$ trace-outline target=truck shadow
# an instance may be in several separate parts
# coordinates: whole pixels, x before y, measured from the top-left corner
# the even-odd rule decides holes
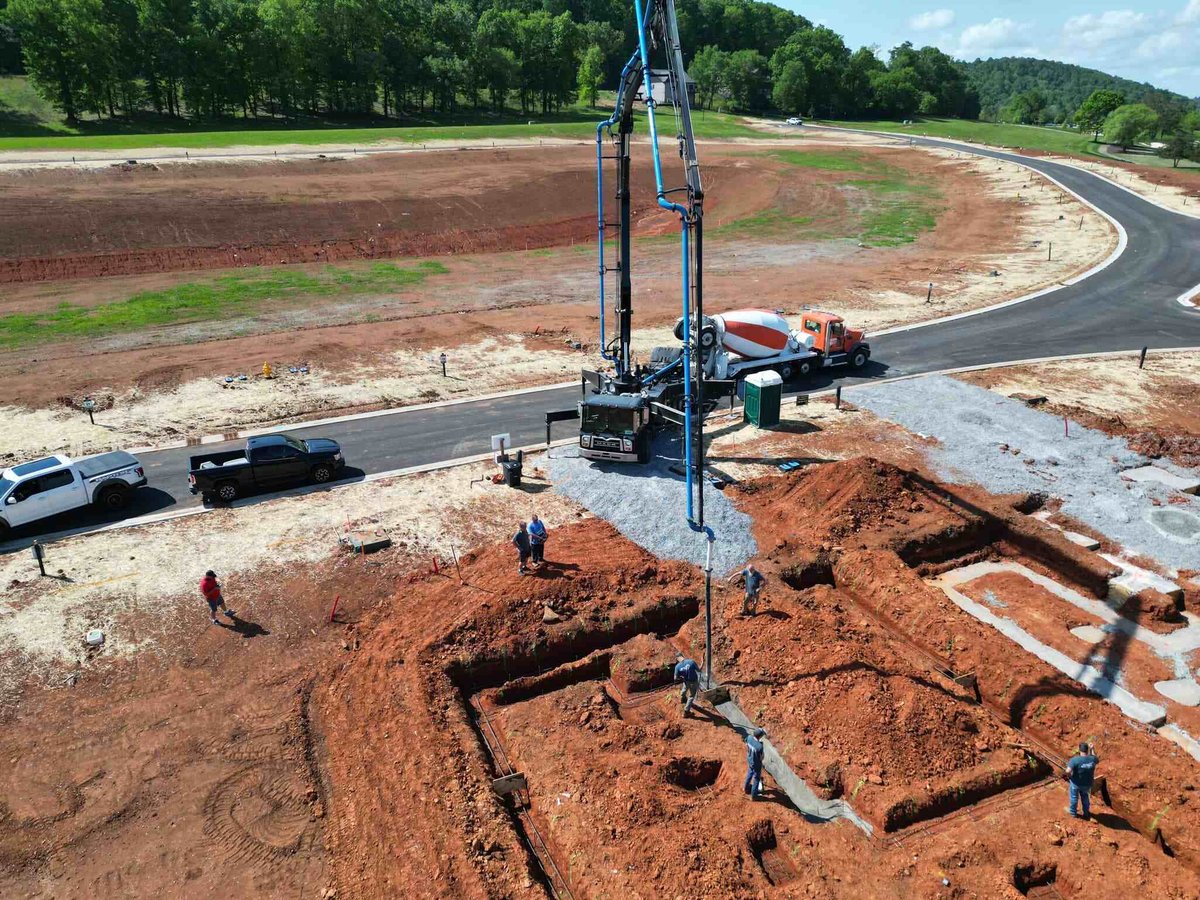
[[[114,511],[104,510],[94,507],[67,512],[13,529],[0,550],[0,555],[30,548],[35,539],[42,536],[93,529],[128,519],[157,513],[177,504],[177,499],[165,491],[152,487],[144,487],[131,492],[129,504],[123,509]]]

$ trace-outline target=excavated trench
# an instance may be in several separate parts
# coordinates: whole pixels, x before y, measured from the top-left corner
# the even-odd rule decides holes
[[[621,615],[596,623],[581,623],[527,645],[509,644],[451,662],[443,671],[454,685],[464,714],[495,779],[515,774],[500,736],[488,717],[487,706],[500,707],[521,703],[584,682],[609,679],[612,667],[612,649],[641,635],[673,635],[700,611],[697,597],[674,595],[644,603]],[[511,824],[527,850],[529,868],[550,897],[574,897],[564,869],[555,861],[562,856],[538,829],[527,801],[506,803]],[[693,777],[680,772],[680,788],[699,790],[708,774],[714,782],[721,771],[719,761],[715,773],[707,765],[699,765]],[[687,788],[689,778],[696,787]]]

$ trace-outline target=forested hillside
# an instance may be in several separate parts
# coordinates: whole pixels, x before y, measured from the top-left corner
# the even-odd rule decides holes
[[[1186,101],[1185,97],[1156,89],[1153,85],[1131,81],[1096,70],[1059,62],[1019,57],[981,60],[963,64],[972,86],[980,97],[981,117],[996,121],[1018,121],[1018,117],[1005,114],[1013,109],[1014,97],[1032,92],[1040,93],[1040,100],[1034,98],[1043,122],[1066,122],[1095,90],[1113,90],[1133,102],[1158,94],[1165,100]]]
[[[384,116],[517,107],[524,114],[551,114],[579,98],[594,103],[600,89],[614,86],[618,70],[635,45],[632,4],[625,0],[131,0],[9,0],[0,17],[20,42],[22,66],[41,96],[61,109],[69,125],[84,117],[129,118],[150,114],[208,120],[226,117]],[[864,115],[907,116],[919,113],[973,117],[979,108],[959,65],[935,48],[894,47],[886,64],[867,47],[852,53],[838,34],[773,4],[751,0],[678,0],[681,36],[703,107],[843,117]]]

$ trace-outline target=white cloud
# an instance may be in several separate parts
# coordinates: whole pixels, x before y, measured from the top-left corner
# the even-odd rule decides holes
[[[1186,8],[1181,12],[1177,18],[1177,22],[1182,25],[1191,24],[1195,24],[1200,25],[1200,0],[1190,0]]]
[[[1028,45],[1026,37],[1031,27],[1026,23],[1020,23],[1008,18],[995,17],[988,22],[969,26],[960,35],[955,55],[965,59],[970,59],[987,55],[1036,55],[1036,50]]]
[[[1122,42],[1146,32],[1153,26],[1149,18],[1146,14],[1128,10],[1113,10],[1097,14],[1087,14],[1069,18],[1063,25],[1063,37],[1065,42],[1090,49],[1106,49],[1116,42]]]
[[[909,19],[909,25],[913,30],[920,31],[938,30],[946,28],[953,24],[956,18],[953,10],[947,9],[938,9],[919,14]],[[1192,0],[1193,5],[1200,4],[1200,0]]]

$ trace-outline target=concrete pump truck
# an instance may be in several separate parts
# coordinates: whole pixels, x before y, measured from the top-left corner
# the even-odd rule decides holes
[[[800,329],[793,329],[777,312],[747,308],[710,316],[704,314],[703,277],[703,189],[697,156],[673,0],[636,0],[639,47],[622,70],[613,115],[598,124],[596,134],[600,352],[602,359],[612,365],[612,372],[582,371],[579,408],[547,413],[547,423],[580,418],[580,455],[595,460],[648,462],[653,434],[659,426],[682,426],[689,471],[700,471],[702,419],[721,399],[736,394],[738,378],[771,368],[787,380],[830,366],[863,367],[871,352],[863,332],[847,328],[840,316],[805,308]],[[659,207],[676,212],[680,221],[682,312],[673,332],[681,345],[653,348],[647,366],[634,365],[631,349],[633,305],[632,286],[630,164],[635,99],[645,101]],[[673,105],[677,127],[676,139],[684,170],[683,185],[668,189],[664,183],[656,109],[662,102]],[[609,221],[605,190],[605,167],[610,160],[615,169],[615,219]],[[616,333],[610,340],[607,330],[609,275],[616,275]],[[615,259],[610,261],[606,241],[615,234]]]
[[[635,0],[639,47],[622,70],[613,114],[596,126],[599,317],[601,357],[612,365],[612,373],[584,370],[581,381],[582,395],[578,409],[547,413],[547,423],[580,417],[580,453],[589,459],[647,462],[654,426],[665,423],[683,427],[686,467],[690,476],[700,468],[702,451],[701,422],[704,412],[737,389],[734,380],[707,380],[694,336],[703,320],[703,193],[673,0]],[[656,348],[647,367],[634,364],[631,348],[633,305],[632,287],[630,162],[635,98],[645,101],[659,206],[677,214],[680,226],[682,313],[677,331],[682,347]],[[682,186],[665,187],[655,111],[660,102],[673,104],[677,126],[676,141],[685,172]],[[609,339],[606,320],[610,274],[616,276],[616,334]],[[605,200],[605,169],[609,163],[615,168],[615,218],[610,222]],[[615,233],[615,259],[609,260],[606,242]]]

